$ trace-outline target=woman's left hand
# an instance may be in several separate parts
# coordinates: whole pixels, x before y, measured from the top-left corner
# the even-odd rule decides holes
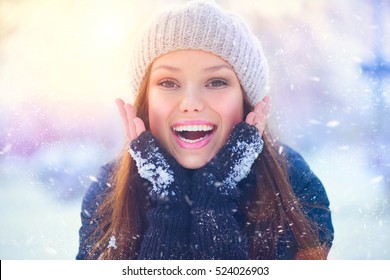
[[[248,114],[245,120],[245,122],[251,125],[254,125],[258,130],[261,136],[263,134],[268,117],[271,106],[270,102],[270,98],[269,96],[265,96],[262,100],[257,103],[253,111]]]

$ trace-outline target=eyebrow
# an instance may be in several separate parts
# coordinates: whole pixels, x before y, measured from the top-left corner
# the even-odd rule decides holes
[[[224,68],[229,70],[233,71],[232,67],[228,65],[224,64],[220,64],[222,65],[219,65],[208,67],[204,69],[207,72],[214,72]],[[158,70],[163,69],[174,72],[180,72],[180,70],[179,68],[167,65],[160,65],[153,69],[152,72],[154,72]]]
[[[219,70],[222,69],[226,68],[227,69],[233,71],[232,67],[226,64],[220,64],[222,65],[218,65],[205,68],[205,71],[210,72],[214,72]]]
[[[160,69],[163,69],[168,70],[174,72],[179,72],[180,70],[181,69],[172,66],[166,65],[162,65],[158,66],[152,70],[152,72],[156,71]]]

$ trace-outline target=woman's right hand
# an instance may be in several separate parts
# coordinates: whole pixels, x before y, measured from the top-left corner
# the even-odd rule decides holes
[[[131,104],[127,103],[125,103],[122,99],[118,98],[117,100],[116,98],[116,104],[118,108],[122,121],[125,131],[126,136],[129,141],[131,141],[137,138],[140,134],[146,130],[145,127],[144,123],[141,119],[136,116],[136,113],[134,108]]]
[[[172,193],[178,194],[177,199],[183,198],[186,193],[183,186],[188,185],[187,178],[184,170],[176,161],[160,144],[150,131],[146,131],[144,123],[141,119],[137,117],[134,107],[130,104],[124,102],[122,99],[118,98],[116,102],[129,143],[129,153],[137,165],[139,175],[150,182],[153,187],[149,193],[155,198],[163,198],[168,196]]]

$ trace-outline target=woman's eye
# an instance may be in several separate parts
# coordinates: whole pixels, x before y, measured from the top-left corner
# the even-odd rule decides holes
[[[207,87],[223,87],[227,85],[228,84],[225,80],[219,79],[215,79],[211,81],[207,84]]]
[[[158,83],[158,85],[162,87],[171,89],[174,88],[178,87],[178,85],[174,82],[170,80],[164,80]]]

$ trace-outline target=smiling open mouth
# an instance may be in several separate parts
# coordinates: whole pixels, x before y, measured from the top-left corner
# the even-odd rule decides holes
[[[215,128],[215,126],[211,125],[178,125],[180,126],[175,126],[173,127],[173,131],[181,141],[192,144],[200,141],[206,138],[212,134]]]

